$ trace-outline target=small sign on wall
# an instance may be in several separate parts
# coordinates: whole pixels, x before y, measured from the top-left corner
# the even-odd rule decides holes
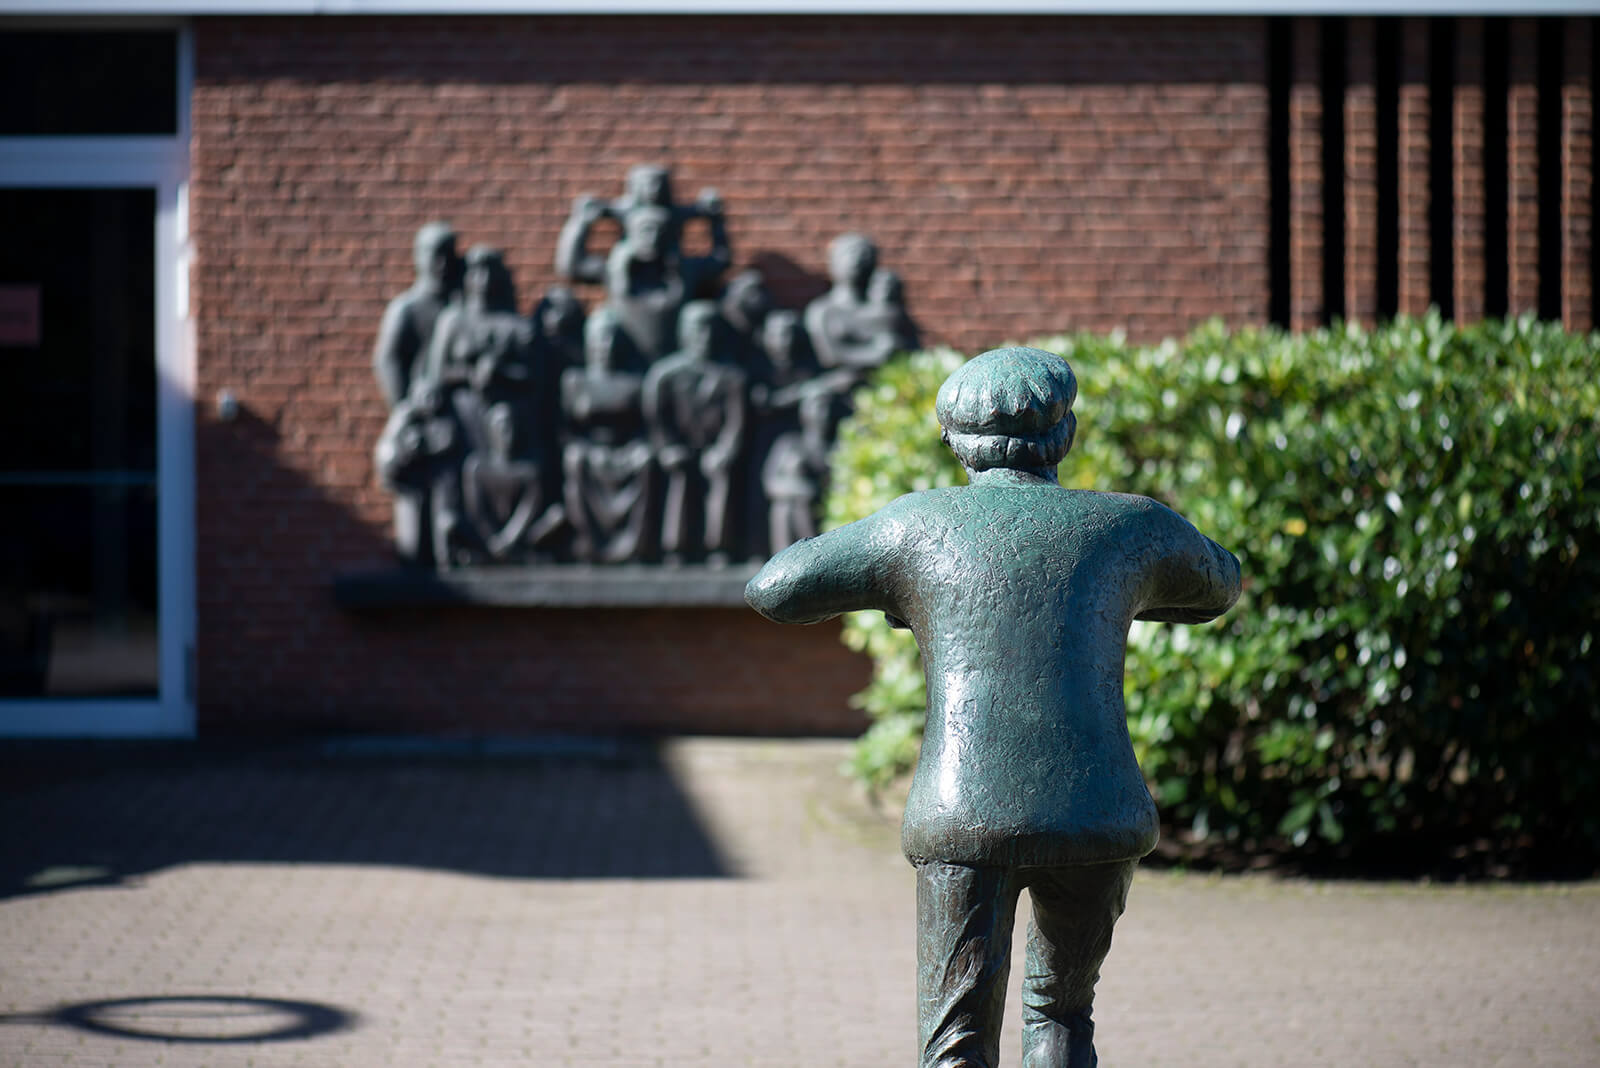
[[[37,284],[0,284],[0,346],[21,347],[38,347],[41,342],[41,286]]]

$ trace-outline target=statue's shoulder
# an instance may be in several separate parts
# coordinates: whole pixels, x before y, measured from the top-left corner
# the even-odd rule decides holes
[[[435,334],[441,334],[454,329],[463,318],[465,314],[465,307],[457,302],[447,303],[439,312],[434,329]],[[409,297],[404,307],[404,313],[409,316],[421,298]]]
[[[1110,517],[1115,516],[1133,519],[1138,516],[1171,511],[1166,506],[1151,498],[1141,495],[1118,492],[1082,489],[1064,489],[1061,499],[1064,505],[1074,509]]]
[[[883,507],[879,512],[901,515],[919,514],[924,515],[935,515],[950,509],[959,509],[970,497],[969,486],[946,486],[914,491],[899,496]]]
[[[1130,547],[1145,544],[1149,538],[1165,539],[1192,531],[1193,527],[1185,518],[1164,503],[1146,496],[1115,492],[1075,490],[1078,501],[1078,514],[1105,534]]]
[[[385,306],[381,321],[381,329],[389,334],[398,329],[411,325],[412,310],[418,299],[418,294],[415,288],[409,288],[392,297]]]
[[[906,493],[877,510],[870,518],[880,535],[907,545],[938,542],[946,535],[973,524],[982,510],[968,486],[938,487]]]

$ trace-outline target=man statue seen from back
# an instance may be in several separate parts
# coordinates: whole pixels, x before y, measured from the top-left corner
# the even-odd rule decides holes
[[[911,493],[861,521],[797,543],[772,558],[747,587],[746,598],[760,613],[780,622],[817,622],[849,610],[880,610],[915,634],[923,657],[928,701],[925,739],[905,812],[901,842],[918,878],[920,1064],[925,1068],[977,1068],[996,1065],[1014,916],[1020,890],[1028,888],[1033,907],[1023,988],[1023,1064],[1029,1068],[1086,1068],[1095,1064],[1091,1011],[1094,988],[1137,863],[1157,841],[1157,815],[1129,741],[1123,701],[1123,655],[1133,619],[1199,624],[1232,606],[1241,588],[1238,561],[1174,512],[1149,498],[1062,488],[1055,471],[1074,441],[1076,380],[1063,358],[1040,350],[1010,347],[977,356],[943,383],[935,404],[944,439],[964,465],[970,485]]]

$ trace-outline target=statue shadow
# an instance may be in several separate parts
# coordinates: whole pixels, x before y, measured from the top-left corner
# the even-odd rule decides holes
[[[654,743],[645,740],[551,738],[490,743],[352,737],[341,741],[272,744],[13,742],[0,747],[0,899],[92,885],[115,885],[182,864],[225,862],[402,866],[521,879],[624,878],[706,878],[734,876]]]
[[[52,1025],[119,1040],[141,1040],[166,1044],[249,1045],[304,1040],[354,1028],[360,1017],[347,1010],[318,1002],[250,996],[220,995],[164,995],[133,997],[64,1004],[46,1012],[0,1014],[0,1024]]]

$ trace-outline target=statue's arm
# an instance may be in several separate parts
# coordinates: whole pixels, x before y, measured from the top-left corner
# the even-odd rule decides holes
[[[525,493],[518,502],[511,517],[499,532],[484,532],[485,540],[492,555],[503,559],[525,538],[536,517],[536,499],[534,493]]]
[[[1227,611],[1236,602],[1241,590],[1240,563],[1233,554],[1202,534],[1183,518],[1164,506],[1154,505],[1160,511],[1152,518],[1158,549],[1146,586],[1144,603],[1136,618],[1143,620],[1191,624],[1207,622]]]
[[[698,203],[702,213],[709,223],[710,251],[706,258],[710,274],[717,275],[725,271],[732,265],[732,254],[720,197],[714,190],[702,190]]]
[[[763,616],[780,623],[818,623],[851,610],[880,610],[900,615],[891,587],[891,565],[897,524],[883,522],[881,513],[789,546],[770,559],[745,588],[746,602]]]
[[[392,410],[406,394],[408,369],[403,337],[406,327],[404,301],[395,300],[387,306],[381,320],[373,357],[374,370],[387,403]]]
[[[375,446],[375,464],[383,484],[390,489],[394,488],[402,478],[407,467],[413,463],[422,450],[422,434],[414,424],[409,402],[402,401],[391,414]]]
[[[731,375],[726,378],[723,392],[724,406],[724,420],[713,447],[707,451],[705,459],[705,470],[707,474],[726,466],[733,461],[744,439],[747,419],[744,381]]]
[[[593,226],[605,213],[603,206],[596,198],[585,196],[579,198],[558,237],[554,266],[558,275],[576,281],[592,283],[602,281],[605,270],[605,257],[588,252],[587,246],[588,235]]]
[[[448,354],[456,318],[455,308],[451,307],[442,312],[436,323],[430,339],[428,350],[421,361],[424,379],[433,383],[441,382],[448,359]]]

